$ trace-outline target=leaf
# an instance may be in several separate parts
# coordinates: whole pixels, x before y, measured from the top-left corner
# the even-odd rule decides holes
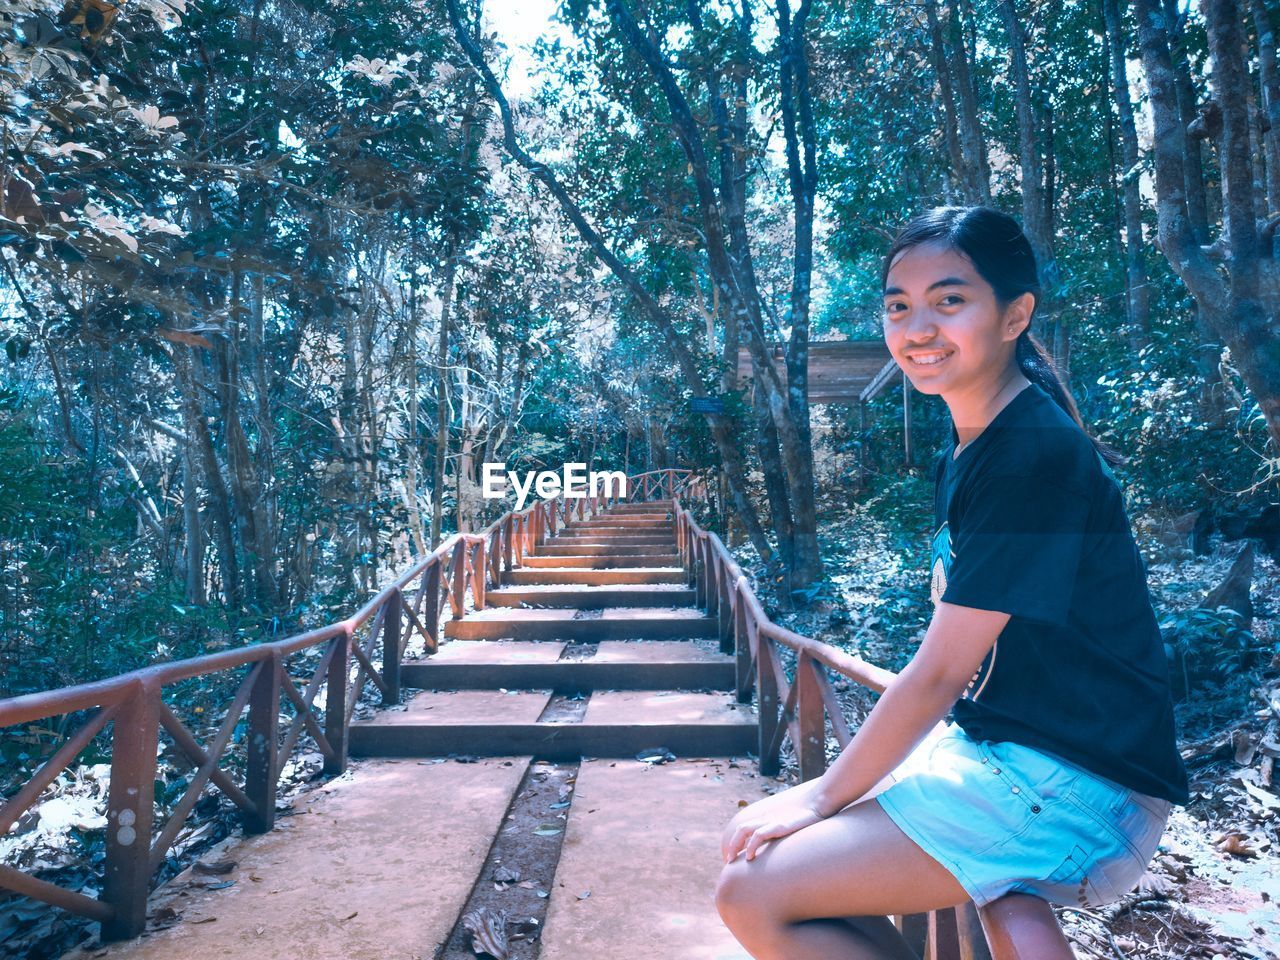
[[[555,824],[545,823],[540,825],[532,831],[534,835],[545,836],[554,836],[562,833],[562,828]]]
[[[1163,899],[1169,897],[1177,889],[1177,884],[1172,880],[1159,873],[1146,871],[1140,879],[1135,889],[1141,898],[1158,898]]]
[[[198,860],[193,866],[193,872],[206,875],[219,876],[228,874],[238,866],[237,862],[233,860],[224,860],[208,863]]]
[[[1248,835],[1240,833],[1231,833],[1226,835],[1215,844],[1215,848],[1222,852],[1241,858],[1253,858],[1258,856],[1257,851],[1247,844]]]
[[[498,960],[507,960],[509,948],[508,940],[505,932],[506,920],[505,914],[482,907],[467,913],[462,920],[464,928],[470,934],[472,950],[478,955],[486,955]]]

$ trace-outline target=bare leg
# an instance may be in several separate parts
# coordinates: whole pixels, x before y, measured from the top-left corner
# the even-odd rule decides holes
[[[892,914],[920,913],[962,904],[970,898],[954,876],[906,836],[875,801],[864,798],[831,817],[761,847],[752,862],[740,856],[723,868],[716,891],[716,905],[728,928],[757,960],[893,960],[912,956],[886,917]]]
[[[836,925],[837,933],[851,929],[861,936],[862,942],[874,945],[865,949],[878,948],[880,952],[865,953],[866,956],[900,958],[907,960],[918,960],[917,955],[888,916],[850,916],[801,922],[796,928],[827,925]],[[758,813],[762,808],[769,809],[782,804],[800,802],[817,786],[817,780],[806,781],[765,797],[738,812],[724,829],[722,845],[728,842],[737,828],[740,820],[745,815]],[[872,798],[897,781],[889,774],[857,801],[862,802]]]

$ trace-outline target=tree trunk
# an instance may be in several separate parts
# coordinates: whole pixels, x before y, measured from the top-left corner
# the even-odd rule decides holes
[[[1263,116],[1269,126],[1268,130],[1260,132],[1265,151],[1268,210],[1273,213],[1280,211],[1280,76],[1278,72],[1275,33],[1272,18],[1263,0],[1251,0],[1251,11],[1257,37],[1259,78],[1263,102]]]
[[[1125,240],[1124,244],[1128,295],[1127,299],[1128,337],[1134,353],[1149,341],[1150,334],[1148,285],[1145,267],[1142,260],[1141,200],[1139,190],[1139,148],[1126,68],[1127,55],[1122,20],[1121,0],[1102,0],[1105,27],[1110,51],[1111,81],[1113,100],[1119,120],[1121,139],[1122,172],[1121,178],[1124,206]]]
[[[442,303],[436,361],[437,424],[435,454],[432,478],[432,515],[430,541],[432,551],[440,544],[442,531],[444,479],[446,457],[449,444],[449,413],[450,409],[448,365],[449,337],[457,262],[453,249],[449,247],[447,251],[441,299]]]
[[[1254,213],[1253,172],[1249,149],[1247,81],[1240,12],[1234,0],[1207,0],[1202,6],[1214,64],[1213,93],[1223,117],[1222,144],[1223,200],[1226,209],[1226,277],[1196,241],[1187,212],[1177,96],[1165,13],[1156,0],[1135,0],[1144,68],[1148,78],[1155,136],[1157,207],[1162,251],[1197,301],[1205,319],[1229,347],[1237,369],[1258,402],[1273,444],[1280,450],[1280,328],[1274,259],[1264,256]]]
[[[948,52],[947,63],[954,77],[954,85],[958,100],[958,134],[964,161],[964,173],[968,194],[973,197],[972,203],[988,204],[991,198],[990,185],[990,170],[982,124],[979,116],[977,95],[969,66],[975,56],[973,50],[966,48],[964,32],[964,16],[956,0],[948,0],[949,19],[943,34]],[[969,22],[973,25],[972,11],[969,11]]]

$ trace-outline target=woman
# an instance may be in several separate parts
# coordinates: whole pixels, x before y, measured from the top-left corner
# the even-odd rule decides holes
[[[878,701],[855,737],[824,775],[740,810],[725,830],[717,906],[731,931],[755,958],[913,958],[887,915],[928,912],[972,900],[980,907],[1012,892],[1063,904],[1096,906],[1116,900],[1136,883],[1157,846],[1172,804],[1188,802],[1186,774],[1176,747],[1168,671],[1142,565],[1109,463],[1120,458],[1086,434],[1071,396],[1029,329],[1039,292],[1034,254],[1017,222],[987,207],[944,207],[925,212],[902,229],[883,262],[884,336],[891,353],[918,391],[942,396],[952,417],[953,443],[937,462],[931,593],[936,608],[919,650]]]

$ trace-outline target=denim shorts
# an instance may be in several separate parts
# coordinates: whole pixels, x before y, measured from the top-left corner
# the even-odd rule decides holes
[[[901,830],[952,874],[979,907],[1009,892],[1031,893],[1058,905],[1095,907],[1114,902],[1135,887],[1160,842],[1172,805],[1170,801],[1140,793],[1051,754],[1013,742],[975,741],[954,723],[937,726],[891,774],[895,782],[874,797]]]

